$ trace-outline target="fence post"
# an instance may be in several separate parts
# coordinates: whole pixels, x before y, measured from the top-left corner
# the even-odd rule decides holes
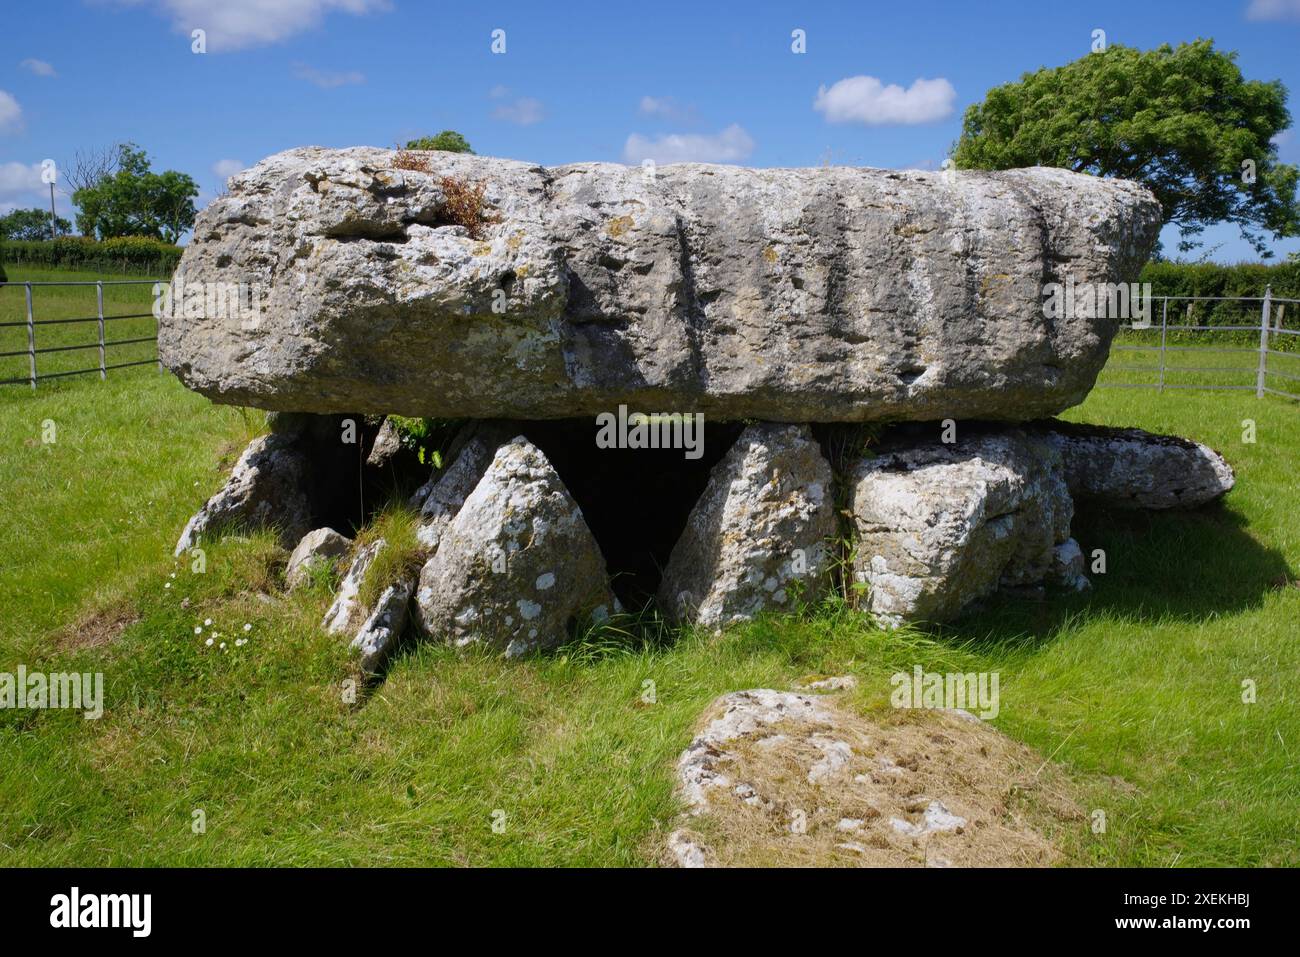
[[[27,282],[25,286],[26,316],[28,339],[29,367],[29,375],[31,388],[35,393],[37,386],[36,351],[35,342],[32,291],[31,283]]]
[[[161,374],[165,371],[161,357],[160,344],[161,309],[155,308],[155,346],[158,373]],[[159,298],[162,294],[161,290],[163,284],[159,283],[155,283],[152,287],[155,307],[159,306]]]
[[[101,381],[106,380],[105,322],[104,317],[102,281],[97,281],[98,335],[98,341],[99,361]]]
[[[1267,285],[1261,311],[1259,357],[1256,391],[1257,398],[1264,398],[1266,385],[1268,340],[1271,300],[1271,285]]]
[[[1158,392],[1162,394],[1165,382],[1166,347],[1167,325],[1168,296],[1163,298],[1162,313],[1162,320],[1161,335],[1159,357],[1159,369]]]

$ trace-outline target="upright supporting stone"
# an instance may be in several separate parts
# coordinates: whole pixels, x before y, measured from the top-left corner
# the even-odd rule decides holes
[[[231,527],[255,528],[276,527],[285,548],[293,547],[312,526],[311,506],[307,492],[307,459],[296,449],[294,436],[273,432],[254,439],[243,452],[227,481],[189,521],[175,546],[174,554],[178,556],[196,545],[205,533]]]
[[[576,628],[608,616],[617,606],[610,590],[604,560],[579,508],[543,454],[521,436],[500,447],[484,475],[446,529],[435,552],[422,569],[416,600],[416,619],[423,633],[461,648],[478,644],[513,657],[563,643]]]
[[[855,579],[868,585],[868,607],[885,624],[896,625],[904,621],[943,621],[955,617],[967,604],[1002,587],[1034,586],[1054,577],[1064,556],[1056,548],[1068,542],[1073,506],[1062,475],[1059,454],[1044,440],[1013,430],[965,438],[952,447],[936,441],[881,450],[881,454],[864,459],[854,471],[853,514],[857,533],[853,566]]]
[[[748,427],[713,471],[708,486],[695,507],[665,569],[659,593],[659,608],[672,620],[716,627],[753,617],[762,611],[791,608],[791,589],[801,588],[804,600],[816,600],[824,588],[830,550],[836,530],[831,469],[807,426],[762,424]]]

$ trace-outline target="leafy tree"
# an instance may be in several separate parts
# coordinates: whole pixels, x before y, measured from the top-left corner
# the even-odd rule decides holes
[[[80,188],[73,195],[73,202],[78,206],[77,225],[82,234],[97,236],[101,239],[124,236],[145,236],[173,243],[193,224],[196,213],[193,201],[198,194],[198,186],[189,175],[172,170],[153,173],[146,152],[130,143],[120,145],[115,172],[103,176],[93,185]]]
[[[53,238],[49,211],[36,208],[17,209],[0,218],[0,238],[7,238],[13,240],[48,240]],[[66,235],[71,232],[72,224],[64,218],[55,216],[55,222],[60,235]]]
[[[407,142],[405,148],[412,150],[434,150],[461,153],[473,153],[471,146],[461,133],[450,130],[444,130],[435,136],[416,139]]]
[[[958,168],[995,170],[1041,165],[1139,181],[1149,188],[1162,204],[1165,224],[1177,224],[1181,233],[1180,251],[1191,250],[1207,223],[1232,222],[1264,258],[1271,256],[1260,235],[1269,231],[1277,238],[1300,235],[1300,205],[1295,197],[1300,168],[1279,162],[1273,137],[1290,126],[1286,88],[1278,81],[1245,81],[1232,52],[1215,51],[1212,40],[1199,40],[1143,52],[1116,44],[1058,68],[1044,68],[989,91],[983,102],[968,107],[952,159]]]

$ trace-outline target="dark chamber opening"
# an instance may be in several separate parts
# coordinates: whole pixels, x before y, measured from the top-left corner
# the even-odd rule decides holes
[[[706,422],[701,458],[688,459],[683,448],[657,449],[599,448],[596,443],[598,428],[592,418],[521,422],[520,431],[546,455],[578,504],[604,555],[615,593],[628,611],[639,611],[656,593],[662,572],[692,510],[706,486],[711,469],[723,458],[743,428],[742,423]]]
[[[603,554],[614,591],[627,610],[638,611],[654,598],[666,563],[708,481],[711,470],[728,451],[744,427],[741,422],[705,422],[701,457],[689,459],[685,448],[600,448],[596,441],[599,429],[592,417],[577,419],[521,421],[510,422],[510,434],[522,434],[544,453],[579,506]],[[354,536],[389,502],[404,502],[429,475],[429,466],[399,460],[397,468],[375,469],[365,463],[382,418],[357,416],[325,416],[310,423],[308,435],[297,446],[308,455],[308,482],[315,527],[325,525]],[[343,419],[353,418],[357,426],[356,444],[344,444],[338,440]]]

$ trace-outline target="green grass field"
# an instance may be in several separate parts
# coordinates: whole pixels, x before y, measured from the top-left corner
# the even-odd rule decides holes
[[[98,317],[97,291],[93,286],[32,286],[32,316],[36,321],[57,320],[57,324],[35,326],[36,348],[56,348],[62,351],[37,355],[38,375],[50,375],[84,369],[99,369],[97,322],[69,322],[65,320]],[[135,275],[112,275],[53,268],[9,267],[9,283],[65,282],[105,280],[123,284],[106,284],[103,288],[106,342],[142,339],[156,335],[156,322],[150,314],[154,299],[152,284]],[[28,336],[26,325],[26,291],[22,285],[0,285],[0,322],[23,324],[0,326],[0,354],[19,352],[23,355],[0,355],[0,381],[29,377]],[[140,362],[157,355],[153,342],[130,342],[106,347],[105,365]],[[0,395],[26,386],[0,385]],[[139,318],[111,318],[144,315]]]
[[[213,546],[203,575],[169,555],[184,520],[217,486],[261,417],[212,405],[148,366],[119,372],[0,391],[0,670],[103,671],[106,711],[97,722],[68,711],[0,711],[0,865],[223,865],[260,864],[634,865],[652,862],[673,815],[672,767],[701,711],[720,693],[755,686],[785,687],[808,673],[853,673],[861,679],[854,703],[867,709],[887,701],[896,669],[999,671],[1001,678],[1000,728],[1064,767],[1088,809],[1106,811],[1107,831],[1096,835],[1085,820],[1060,838],[1071,865],[1300,865],[1300,594],[1295,571],[1300,564],[1300,406],[1243,392],[1098,390],[1067,418],[1188,435],[1222,451],[1237,471],[1238,484],[1223,505],[1188,514],[1079,513],[1074,530],[1087,555],[1103,548],[1108,566],[1089,595],[1039,601],[1000,599],[949,628],[885,633],[834,603],[797,618],[767,618],[714,638],[688,633],[660,647],[573,647],[545,657],[511,663],[424,646],[399,653],[384,683],[354,706],[343,700],[349,662],[341,644],[317,628],[330,596],[319,588],[285,596],[278,583],[284,557],[265,535]],[[655,682],[657,704],[640,702],[647,680]],[[1259,689],[1256,704],[1241,700],[1247,679]],[[1255,442],[1243,441],[1244,419],[1254,421]],[[504,812],[504,831],[493,831],[494,812]]]

